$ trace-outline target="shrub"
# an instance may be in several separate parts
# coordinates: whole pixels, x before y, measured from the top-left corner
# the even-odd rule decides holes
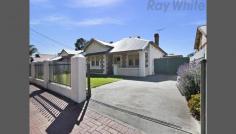
[[[185,63],[185,64],[179,66],[178,70],[177,71],[177,75],[180,76],[184,75],[189,69],[189,63]]]
[[[188,100],[188,105],[190,109],[190,111],[197,120],[200,120],[200,92],[199,94],[193,95],[191,95],[191,97],[189,101]]]
[[[189,64],[187,63],[182,65],[178,68],[177,74],[178,74],[177,84],[178,82],[177,86],[181,93],[185,96],[188,101],[192,95],[196,94],[200,92],[200,64],[193,63]]]

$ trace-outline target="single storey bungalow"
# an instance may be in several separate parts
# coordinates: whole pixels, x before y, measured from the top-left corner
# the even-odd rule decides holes
[[[62,49],[60,53],[57,54],[57,57],[51,59],[50,61],[65,62],[70,63],[71,61],[71,57],[75,55],[80,54],[84,51],[80,50],[74,50],[66,49]]]
[[[154,41],[146,40],[139,37],[130,37],[124,38],[116,42],[112,43],[105,42],[97,39],[91,39],[88,45],[84,48],[84,55],[86,56],[87,62],[90,66],[90,73],[93,74],[114,75],[129,76],[138,76],[142,77],[154,74],[154,59],[163,57],[168,54],[164,50],[159,47],[159,34],[154,34]]]

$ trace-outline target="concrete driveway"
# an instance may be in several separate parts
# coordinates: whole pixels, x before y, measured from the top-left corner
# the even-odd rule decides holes
[[[187,103],[185,99],[180,93],[176,86],[176,76],[169,76],[159,75],[157,76],[152,76],[144,78],[140,78],[128,79],[123,80],[109,84],[92,89],[92,100],[90,106],[101,112],[103,112],[107,114],[125,122],[133,126],[142,130],[147,133],[154,133],[152,134],[161,133],[167,134],[170,133],[193,133],[195,134],[200,133],[200,126],[199,122],[194,119],[191,115],[187,106]]]

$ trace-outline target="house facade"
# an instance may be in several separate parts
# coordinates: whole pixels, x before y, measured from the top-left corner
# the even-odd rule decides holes
[[[34,56],[30,57],[30,63],[33,62],[40,62],[47,61],[51,60],[51,59],[56,57],[58,55],[48,54],[35,54]]]
[[[90,66],[90,73],[95,74],[111,75],[130,76],[138,76],[142,77],[154,74],[154,58],[160,58],[168,54],[159,47],[159,35],[155,34],[154,36],[155,42],[143,39],[139,37],[132,37],[124,38],[118,41],[113,43],[109,43],[99,40],[95,39],[91,39],[89,44],[85,47],[84,52],[85,57],[86,55],[87,62]]]
[[[195,51],[193,56],[191,57],[190,58],[190,62],[196,61],[200,61],[204,59],[207,59],[207,26],[205,25],[201,26],[200,25],[197,29],[195,41],[194,46]]]
[[[64,62],[69,63],[71,62],[71,57],[78,54],[81,54],[83,52],[81,50],[75,51],[77,50],[62,49],[60,53],[58,53],[57,57],[50,59],[50,61]]]

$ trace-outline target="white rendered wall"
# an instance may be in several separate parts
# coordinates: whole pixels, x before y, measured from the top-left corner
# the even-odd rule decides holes
[[[86,100],[86,60],[84,56],[82,55],[76,55],[71,58],[71,87],[56,83],[50,82],[49,81],[49,61],[46,61],[42,64],[44,64],[44,71],[43,80],[34,78],[35,74],[34,67],[34,62],[32,65],[31,74],[32,72],[32,77],[30,77],[30,82],[48,89],[58,93],[71,99],[75,101],[76,102],[80,103]]]
[[[139,76],[143,77],[146,76],[145,73],[145,68],[146,70],[145,63],[145,51],[139,51]]]

